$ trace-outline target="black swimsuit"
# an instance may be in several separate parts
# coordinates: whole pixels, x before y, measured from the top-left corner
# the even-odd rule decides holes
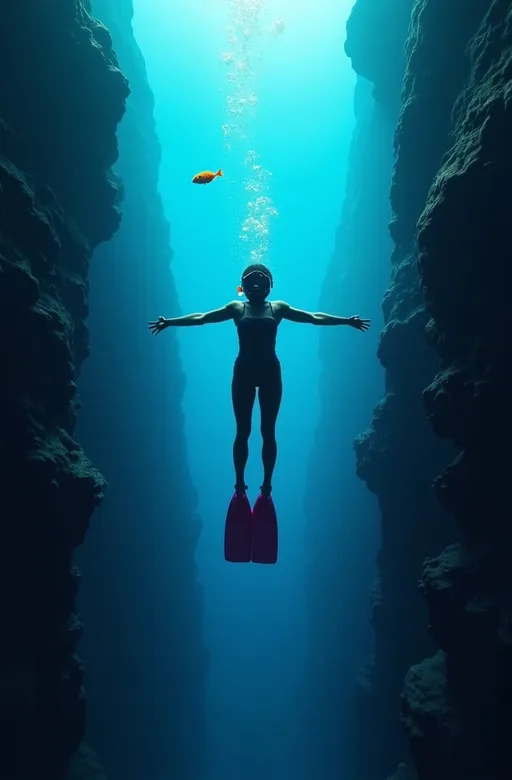
[[[247,306],[244,302],[243,314],[237,325],[239,341],[239,353],[235,362],[234,377],[241,380],[255,388],[260,388],[281,382],[281,367],[275,348],[278,324],[274,316],[271,302],[265,305],[270,316],[266,314],[255,317],[246,315]]]
[[[261,430],[263,441],[262,455],[265,475],[265,479],[270,483],[277,453],[277,446],[275,436],[275,428],[282,395],[281,366],[276,354],[275,347],[278,324],[275,318],[271,303],[266,303],[261,312],[262,316],[247,316],[251,306],[244,304],[243,314],[237,325],[240,349],[234,367],[232,386],[232,398],[237,427],[237,433],[233,448],[237,480],[243,483],[243,474],[248,454],[248,441],[251,431],[253,407],[257,389],[261,415]]]

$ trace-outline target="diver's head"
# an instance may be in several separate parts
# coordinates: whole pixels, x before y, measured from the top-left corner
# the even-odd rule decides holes
[[[248,266],[242,273],[241,286],[239,291],[244,293],[250,302],[258,303],[264,301],[269,294],[273,286],[273,279],[272,274],[268,268],[259,262]]]

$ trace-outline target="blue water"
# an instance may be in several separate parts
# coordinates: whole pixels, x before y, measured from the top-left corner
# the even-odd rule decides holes
[[[154,0],[135,0],[134,30],[146,60],[149,80],[155,96],[155,118],[162,149],[160,188],[171,229],[173,268],[183,312],[210,310],[234,298],[242,269],[253,260],[267,263],[275,277],[274,297],[314,311],[331,252],[343,197],[349,146],[354,123],[352,103],[355,76],[343,51],[345,25],[352,3],[329,0],[308,4],[284,0],[217,2],[210,0],[173,0],[172,5]],[[179,330],[181,357],[188,382],[184,402],[189,462],[199,497],[199,511],[205,526],[196,556],[205,596],[204,634],[211,653],[207,693],[207,780],[239,780],[232,768],[246,764],[244,779],[300,777],[304,758],[298,748],[304,704],[305,647],[304,580],[304,487],[318,414],[318,329],[290,323],[281,324],[278,347],[283,369],[284,395],[278,426],[279,451],[273,494],[279,515],[280,555],[277,567],[229,566],[223,560],[221,546],[226,505],[234,481],[231,450],[234,429],[230,393],[232,365],[236,350],[236,334],[232,322],[207,328]],[[253,499],[262,480],[258,415],[256,407],[246,480]],[[246,242],[239,238],[255,197],[269,198],[269,205],[255,218],[259,224]],[[201,188],[189,182],[198,170],[223,168],[224,176]],[[246,161],[247,154],[270,174],[263,178]],[[165,360],[165,333],[160,347]]]
[[[349,151],[354,125],[353,100],[355,77],[343,48],[352,0],[170,0],[135,0],[134,31],[146,63],[148,78],[154,95],[156,128],[162,149],[159,188],[171,228],[172,272],[178,290],[179,310],[153,311],[151,316],[207,311],[234,299],[243,267],[257,260],[271,267],[275,282],[273,297],[315,312],[333,251],[345,190]],[[319,338],[339,339],[340,348],[364,337],[347,328],[337,328],[322,336],[319,328],[285,322],[279,327],[278,350],[283,372],[284,393],[277,429],[279,452],[272,490],[279,516],[280,548],[277,566],[229,565],[223,559],[223,529],[226,509],[233,488],[232,443],[235,431],[230,392],[232,365],[238,346],[233,323],[177,329],[186,387],[183,403],[188,465],[198,497],[198,511],[204,528],[195,554],[204,597],[203,635],[209,654],[206,696],[206,736],[201,777],[139,777],[144,780],[313,780],[308,756],[308,664],[305,497],[311,465],[319,416]],[[91,292],[93,356],[85,376],[101,376],[101,360],[110,326],[95,320],[94,301],[119,292],[145,312],[141,295],[119,282],[117,268],[112,270],[111,289],[105,289],[105,271],[93,271]],[[327,468],[325,474],[344,473],[344,508],[344,537],[350,537],[351,507],[364,488],[356,479],[351,442],[333,442],[320,455],[336,468]],[[131,368],[120,355],[119,374],[126,388],[126,430],[115,430],[114,452],[124,435],[130,448],[135,391],[142,383],[145,402],[137,407],[142,447],[146,425],[154,432],[160,426],[151,415],[151,381],[129,380]],[[165,571],[166,517],[136,556],[141,510],[121,543],[126,572],[134,565],[150,570],[153,545],[159,546],[158,563]],[[262,481],[259,411],[256,403],[246,479],[253,500]],[[149,456],[132,449],[133,478],[142,494],[166,483],[165,474],[156,479]],[[104,512],[112,518],[121,510],[112,504],[124,494],[125,466],[106,474],[112,486]],[[132,652],[131,670],[141,661],[140,690],[152,676],[148,667],[153,637],[145,635],[146,649]],[[225,175],[206,186],[191,185],[192,176],[200,170],[220,168]],[[166,597],[156,605],[152,589],[137,594],[137,577],[130,598],[150,601],[154,613],[165,612]],[[375,360],[374,347],[357,350],[354,344],[344,353],[349,362]],[[92,716],[99,734],[101,687],[92,678]],[[132,701],[121,715],[117,735],[121,743],[129,734]],[[96,564],[106,530],[95,523],[88,544],[96,547]],[[163,735],[171,713],[152,712],[147,715]],[[166,362],[166,332],[150,347]],[[117,413],[115,425],[107,420],[93,423],[111,436],[123,415]],[[81,439],[102,468],[101,447],[88,444],[86,431]],[[339,315],[366,314],[358,301],[351,311],[331,312]],[[133,353],[147,349],[141,330]],[[144,257],[150,280],[152,257]],[[368,419],[375,399],[369,394]],[[335,495],[338,485],[331,484],[327,493]],[[118,687],[123,689],[123,674],[118,672]],[[117,529],[116,520],[110,522],[110,535]],[[117,306],[123,306],[124,297],[117,293]],[[85,643],[95,644],[90,631]]]

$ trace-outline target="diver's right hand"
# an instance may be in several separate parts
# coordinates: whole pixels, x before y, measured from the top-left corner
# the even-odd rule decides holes
[[[149,330],[155,335],[156,335],[169,326],[169,322],[164,316],[159,316],[158,320],[149,322],[148,325]]]

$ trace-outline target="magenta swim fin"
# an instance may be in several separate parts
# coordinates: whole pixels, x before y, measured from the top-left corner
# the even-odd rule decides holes
[[[252,546],[251,559],[254,563],[273,564],[277,562],[278,536],[277,518],[274,504],[271,496],[260,495],[257,499],[254,506],[252,516]]]
[[[228,508],[225,526],[225,533],[224,544],[225,560],[229,562],[250,562],[251,556],[252,516],[251,508],[246,494],[239,495],[235,492],[231,500]]]

